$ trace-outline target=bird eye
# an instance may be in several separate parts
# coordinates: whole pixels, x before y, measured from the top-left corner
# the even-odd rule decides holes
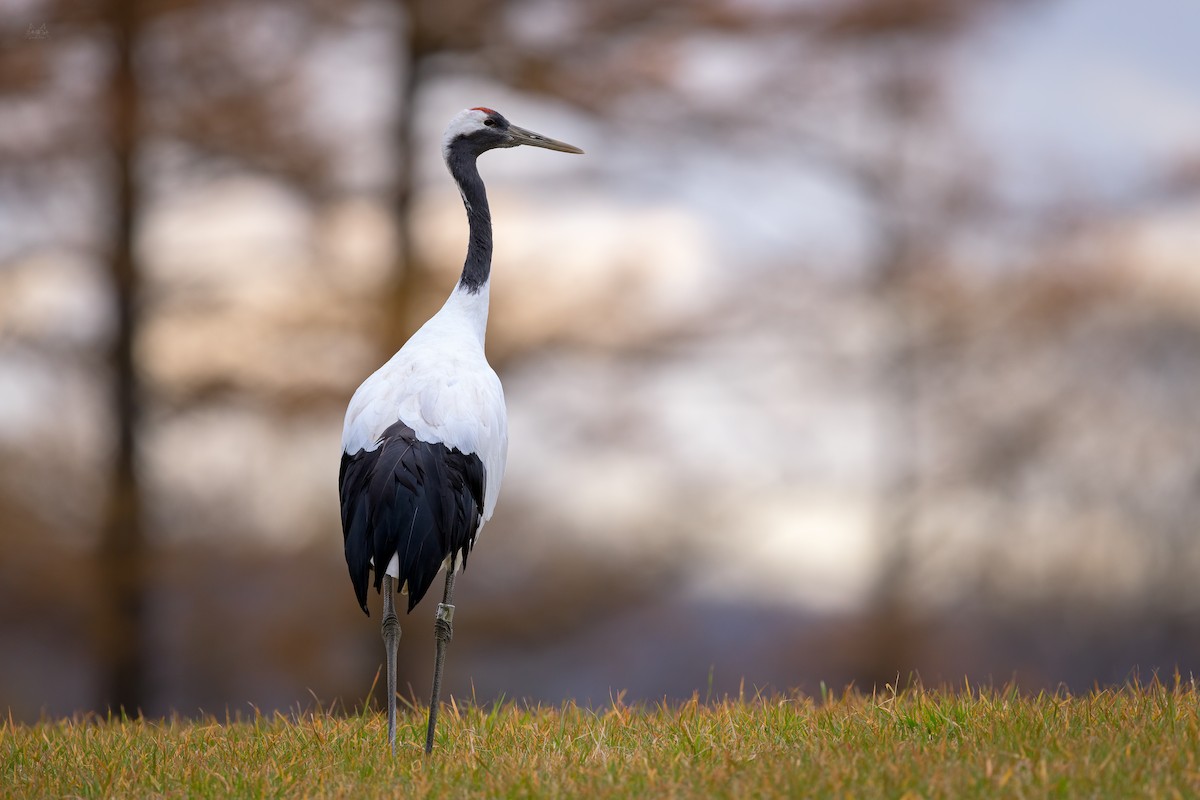
[[[484,125],[490,127],[494,127],[498,124],[494,119],[490,118],[486,118],[483,122]]]

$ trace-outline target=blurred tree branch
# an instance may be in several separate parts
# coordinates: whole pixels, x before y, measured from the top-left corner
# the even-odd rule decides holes
[[[320,26],[337,23],[342,4],[329,2],[279,3],[232,0],[208,4],[193,0],[113,0],[100,4],[63,1],[46,2],[0,21],[0,99],[12,113],[0,135],[0,190],[40,201],[48,212],[73,190],[78,174],[86,174],[104,213],[93,229],[74,220],[78,232],[52,242],[59,247],[70,244],[102,260],[113,311],[111,332],[106,345],[111,449],[106,495],[100,516],[96,554],[105,591],[98,613],[97,662],[104,674],[99,706],[136,713],[147,704],[146,596],[150,580],[141,459],[143,424],[155,387],[147,380],[137,355],[142,322],[151,309],[138,245],[148,189],[148,153],[166,142],[193,152],[196,164],[220,164],[273,176],[306,196],[318,196],[328,184],[329,151],[310,128],[295,123],[302,100],[297,67]],[[280,43],[273,28],[260,49],[245,53],[243,25],[262,27],[264,17],[291,29],[292,37]],[[6,243],[4,259],[14,260],[38,244]],[[37,342],[29,342],[32,351],[51,352]]]
[[[928,374],[939,344],[924,319],[930,275],[940,269],[957,228],[994,210],[983,185],[987,166],[961,142],[941,98],[948,55],[980,18],[1017,6],[1016,0],[856,0],[836,3],[752,4],[706,0],[651,3],[617,0],[589,3],[406,0],[373,3],[395,11],[394,58],[378,66],[395,77],[394,176],[386,199],[400,232],[379,347],[392,352],[423,319],[431,275],[412,248],[417,148],[414,111],[422,91],[443,76],[468,73],[582,110],[602,124],[760,154],[781,155],[822,169],[853,189],[868,210],[873,256],[866,285],[879,301],[879,330],[875,381],[879,411],[878,537],[885,552],[874,599],[878,615],[861,683],[904,679],[921,641],[910,599],[921,496],[922,409],[929,404]],[[3,181],[35,183],[45,164],[84,162],[112,167],[102,205],[112,213],[110,279],[114,295],[113,362],[114,478],[103,537],[115,607],[114,642],[129,641],[120,621],[139,626],[143,536],[138,510],[137,430],[147,404],[162,405],[162,390],[138,372],[138,323],[160,298],[139,284],[136,239],[144,198],[161,179],[153,153],[183,152],[183,173],[264,175],[315,205],[338,191],[332,176],[343,141],[333,141],[322,122],[305,117],[307,96],[301,68],[315,41],[344,22],[355,7],[372,3],[162,0],[114,0],[109,4],[45,3],[53,34],[49,42],[23,40],[20,25],[4,34],[20,46],[0,49],[0,94],[28,101],[32,123],[15,114],[12,134],[0,133]],[[690,71],[696,44],[740,47],[748,73],[734,100]],[[55,63],[101,42],[109,26],[118,32],[110,84],[63,78]],[[1016,450],[1050,423],[1033,419],[1025,437],[994,436],[978,472],[1012,470]],[[191,390],[178,405],[209,403],[237,390],[267,394],[261,385],[239,388],[237,376],[223,375]],[[91,121],[112,113],[113,140],[101,147]],[[137,707],[136,695],[116,687],[114,704]],[[288,406],[284,390],[269,399],[272,414]],[[1186,189],[1195,173],[1182,168],[1174,186]],[[78,102],[37,105],[40,93]],[[350,326],[362,321],[340,317],[330,325]]]

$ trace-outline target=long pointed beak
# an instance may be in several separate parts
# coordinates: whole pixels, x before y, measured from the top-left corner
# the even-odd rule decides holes
[[[514,125],[509,124],[508,133],[514,145],[528,145],[567,153],[584,154],[583,150],[572,145],[546,137],[542,135]]]

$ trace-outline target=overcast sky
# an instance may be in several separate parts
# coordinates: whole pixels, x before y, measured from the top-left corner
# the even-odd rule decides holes
[[[1197,35],[1200,30],[1200,3],[1183,0],[1061,0],[1006,16],[1006,24],[990,27],[964,55],[966,68],[959,86],[966,121],[1003,160],[1007,175],[1024,190],[1049,172],[1116,194],[1134,187],[1147,170],[1167,160],[1200,152],[1200,60],[1197,56]]]

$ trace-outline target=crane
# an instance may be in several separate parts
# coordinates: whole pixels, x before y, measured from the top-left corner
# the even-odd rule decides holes
[[[408,614],[422,600],[440,570],[446,570],[444,594],[435,616],[436,657],[425,752],[432,752],[446,645],[453,633],[453,583],[495,507],[505,466],[507,449],[507,418],[501,382],[485,358],[484,345],[488,311],[492,248],[492,226],[485,188],[477,168],[477,158],[487,150],[527,145],[570,153],[583,153],[581,149],[519,127],[491,108],[477,107],[462,111],[450,121],[443,138],[442,155],[463,199],[469,226],[469,242],[461,276],[446,302],[392,357],[357,388],[348,405],[343,430],[339,490],[346,562],[358,603],[366,614],[369,575],[383,599],[381,630],[385,648],[389,745],[395,754],[396,654],[401,632],[393,595],[406,593]]]

